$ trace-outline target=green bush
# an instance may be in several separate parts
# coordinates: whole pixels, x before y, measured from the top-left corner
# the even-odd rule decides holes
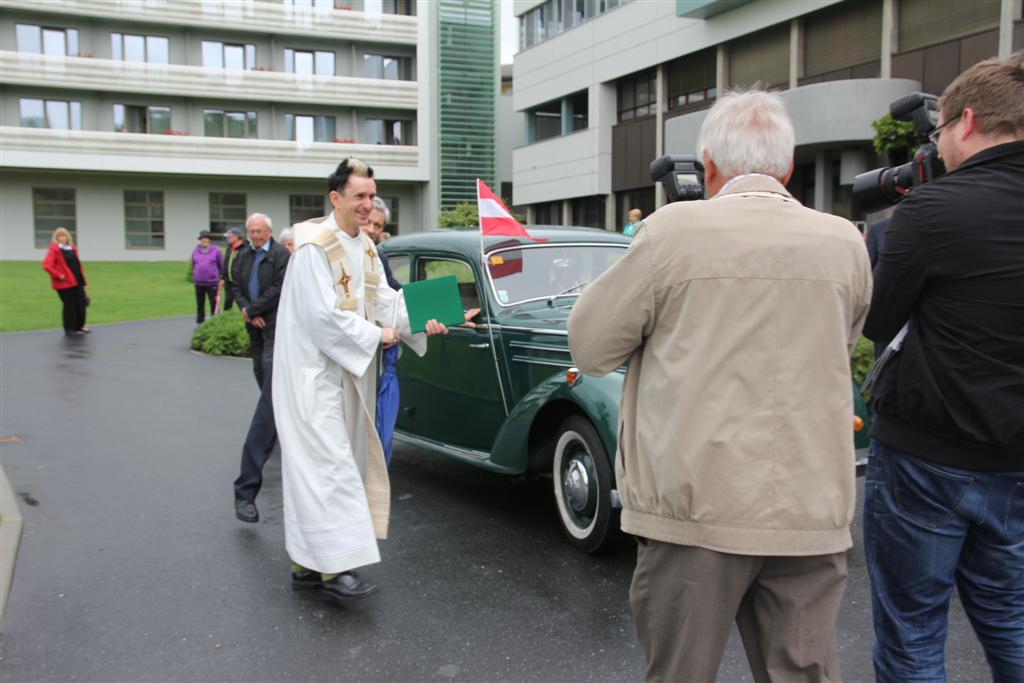
[[[874,360],[874,344],[864,336],[861,336],[856,345],[851,360],[851,367],[853,379],[861,386]]]
[[[240,312],[236,309],[207,319],[194,330],[191,341],[191,349],[211,355],[226,356],[249,357],[249,338]]]

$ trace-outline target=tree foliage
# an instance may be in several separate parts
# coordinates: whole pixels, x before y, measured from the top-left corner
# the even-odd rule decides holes
[[[438,227],[443,229],[452,228],[473,227],[479,225],[478,209],[475,203],[467,202],[463,202],[458,204],[450,210],[442,212],[438,219]]]
[[[877,152],[888,154],[893,163],[908,159],[917,147],[918,141],[914,125],[910,122],[895,120],[889,112],[873,122],[872,126],[876,133],[873,139],[873,146]]]

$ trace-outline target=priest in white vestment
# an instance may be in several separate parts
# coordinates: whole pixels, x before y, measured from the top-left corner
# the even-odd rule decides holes
[[[285,279],[278,310],[273,376],[275,417],[282,450],[283,504],[287,551],[292,561],[293,589],[315,589],[337,599],[363,598],[378,590],[360,578],[351,570],[381,561],[376,540],[386,538],[390,493],[387,470],[374,422],[377,374],[375,364],[379,349],[402,341],[420,356],[426,352],[427,336],[448,332],[439,322],[428,322],[425,334],[411,334],[402,294],[388,287],[372,241],[361,232],[361,225],[368,220],[376,190],[372,169],[358,159],[345,159],[328,180],[333,211],[326,218],[294,226],[296,248]]]

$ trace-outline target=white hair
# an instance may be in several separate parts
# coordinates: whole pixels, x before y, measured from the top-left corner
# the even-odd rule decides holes
[[[294,232],[292,228],[285,228],[281,233],[278,240],[280,242],[290,241],[294,241]]]
[[[373,200],[373,209],[383,212],[385,217],[385,224],[389,224],[391,221],[391,213],[386,203],[379,197],[375,196]]]
[[[272,222],[271,218],[267,215],[259,212],[254,212],[248,216],[245,222],[247,228],[251,220],[258,219],[262,219],[265,223],[268,229],[272,230]]]
[[[703,122],[697,144],[697,158],[703,162],[705,151],[726,179],[747,173],[763,173],[780,180],[784,179],[792,165],[795,142],[795,135],[791,120],[781,98],[776,94],[757,89],[745,91],[731,91],[717,101]]]

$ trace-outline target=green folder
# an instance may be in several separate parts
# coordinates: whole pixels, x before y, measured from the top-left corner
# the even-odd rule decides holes
[[[412,332],[417,333],[424,331],[426,322],[433,319],[448,326],[459,325],[465,321],[456,275],[449,275],[441,277],[404,284],[401,290],[405,300]]]

